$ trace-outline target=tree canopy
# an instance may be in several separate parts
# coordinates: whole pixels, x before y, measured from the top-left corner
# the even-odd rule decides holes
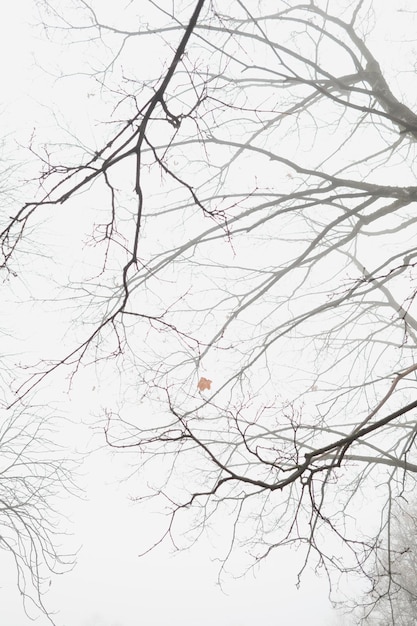
[[[40,338],[36,356],[17,367],[4,410],[28,405],[59,379],[76,390],[82,380],[95,381],[104,437],[113,450],[131,451],[146,480],[138,482],[137,500],[155,498],[155,506],[170,513],[164,536],[180,548],[193,544],[202,532],[220,531],[222,572],[245,570],[286,544],[304,549],[304,567],[323,567],[332,582],[339,573],[379,582],[374,605],[391,592],[395,571],[382,578],[375,564],[399,557],[389,539],[394,502],[408,500],[416,485],[416,287],[415,142],[417,135],[413,26],[417,14],[409,1],[389,5],[371,0],[246,2],[128,2],[121,12],[97,0],[51,3],[41,0],[43,25],[52,45],[72,51],[57,60],[62,101],[74,90],[79,100],[66,111],[54,111],[57,122],[53,141],[47,141],[43,129],[34,132],[28,147],[43,168],[22,204],[3,213],[0,238],[3,272],[18,299],[23,281],[34,295],[34,327]]]

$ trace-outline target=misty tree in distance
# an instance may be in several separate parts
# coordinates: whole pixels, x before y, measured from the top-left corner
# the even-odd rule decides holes
[[[71,47],[74,66],[61,72],[83,80],[91,111],[108,111],[89,145],[85,128],[61,128],[62,140],[48,145],[34,135],[30,148],[44,162],[37,195],[1,221],[2,270],[18,274],[33,241],[44,253],[42,274],[59,283],[59,302],[47,306],[59,316],[64,302],[71,321],[60,343],[44,347],[41,365],[29,363],[16,375],[10,407],[35,396],[50,378],[67,375],[75,389],[82,377],[94,377],[100,390],[106,440],[114,449],[131,450],[148,486],[137,493],[138,499],[154,496],[157,507],[171,512],[165,536],[182,548],[212,528],[223,536],[219,553],[225,571],[252,566],[285,544],[305,549],[305,565],[324,568],[332,581],[335,572],[378,578],[379,598],[391,593],[390,576],[378,577],[375,561],[398,558],[389,542],[392,504],[397,498],[406,502],[415,487],[416,460],[416,288],[415,142],[417,135],[413,43],[394,44],[416,15],[406,0],[390,9],[370,0],[338,2],[233,2],[197,1],[192,3],[130,2],[116,15],[101,2],[76,0],[70,3],[41,3],[49,38]],[[71,241],[71,255],[65,256],[54,243],[58,235]],[[382,60],[380,56],[390,45],[393,51]]]
[[[72,466],[56,446],[53,420],[46,420],[44,413],[30,407],[12,411],[1,411],[0,439],[0,544],[4,563],[4,551],[11,556],[17,576],[17,584],[27,615],[32,617],[37,608],[48,615],[43,596],[48,588],[51,575],[69,571],[74,563],[74,555],[65,553],[60,544],[62,518],[57,508],[57,495],[75,489],[71,472]]]
[[[16,363],[25,340],[25,332],[19,337],[11,337],[9,321],[10,317],[18,317],[17,308],[26,309],[25,305],[17,300],[24,294],[16,286],[14,272],[5,271],[2,277],[2,303],[0,325],[2,356],[0,373],[1,389],[0,422],[0,548],[2,568],[10,562],[16,573],[16,583],[27,615],[32,617],[40,611],[48,616],[50,623],[54,623],[44,603],[44,594],[49,587],[51,576],[69,571],[74,563],[75,555],[62,548],[62,512],[57,511],[60,503],[59,497],[77,492],[73,474],[75,463],[67,455],[68,451],[59,445],[60,438],[58,431],[62,426],[62,420],[55,422],[55,412],[47,408],[47,404],[38,397],[39,404],[22,402],[11,408],[7,406],[11,400],[10,392],[17,367]],[[18,193],[17,182],[21,168],[15,155],[10,154],[10,142],[6,139],[1,143],[2,153],[0,176],[0,196],[4,215],[14,210]],[[28,323],[30,316],[25,316],[26,334],[33,332]],[[2,582],[2,612],[3,616],[5,590]],[[15,289],[8,289],[12,283]]]
[[[400,626],[412,626],[415,622],[417,596],[415,585],[417,566],[416,558],[417,552],[415,544],[417,518],[415,510],[415,501],[408,503],[404,509],[402,501],[398,499],[393,506],[391,519],[390,540],[391,548],[376,565],[376,569],[373,573],[376,583],[363,606],[356,611],[359,618],[359,611],[361,611],[364,623],[368,625],[389,626],[393,624]]]

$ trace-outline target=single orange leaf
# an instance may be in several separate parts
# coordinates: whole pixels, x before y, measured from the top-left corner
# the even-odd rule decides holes
[[[200,391],[209,390],[210,390],[212,381],[206,378],[202,377],[201,377],[197,385],[197,386]]]

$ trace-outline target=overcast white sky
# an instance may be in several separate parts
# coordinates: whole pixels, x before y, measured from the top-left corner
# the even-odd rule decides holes
[[[138,509],[128,503],[124,491],[106,483],[106,472],[111,475],[111,469],[103,457],[102,462],[96,459],[91,463],[97,479],[91,481],[88,500],[82,505],[76,504],[73,517],[76,539],[82,544],[76,568],[72,572],[53,581],[48,605],[59,612],[56,623],[63,626],[136,626],[142,624],[161,626],[168,624],[193,626],[197,623],[206,626],[216,623],[222,626],[245,626],[261,622],[267,626],[286,624],[295,626],[307,619],[315,626],[330,624],[331,610],[326,598],[326,586],[313,576],[307,575],[301,592],[295,589],[296,554],[283,553],[265,563],[255,578],[250,575],[244,580],[230,581],[223,594],[215,584],[219,565],[210,561],[207,546],[201,545],[190,552],[173,555],[164,547],[143,558],[137,558],[141,539],[152,531],[153,517],[146,518]],[[33,623],[24,618],[19,595],[15,590],[13,564],[3,558],[0,581],[2,623],[12,626],[25,626]],[[48,623],[41,617],[36,623],[43,625]]]
[[[296,552],[282,549],[259,567],[256,576],[249,574],[243,579],[227,581],[223,591],[215,584],[220,563],[213,561],[214,553],[204,541],[186,553],[175,554],[165,545],[143,558],[137,557],[146,538],[153,535],[161,520],[157,515],[148,514],[129,500],[133,483],[119,485],[119,478],[123,475],[124,458],[115,459],[105,450],[89,457],[82,466],[80,481],[85,490],[85,499],[67,501],[64,506],[71,519],[73,535],[68,544],[81,546],[74,571],[53,580],[46,605],[56,612],[56,626],[196,626],[252,626],[257,623],[266,626],[296,626],[307,621],[310,626],[323,626],[343,623],[343,619],[333,611],[327,598],[327,581],[318,579],[313,572],[305,573],[300,591],[296,589],[296,574],[301,562]],[[47,52],[46,43],[37,40],[38,32],[29,25],[34,18],[34,0],[21,0],[14,5],[9,4],[0,23],[1,93],[3,104],[3,133],[24,136],[31,128],[46,124],[50,112],[40,105],[53,102],[52,83],[33,62],[37,55],[42,59]],[[24,614],[20,597],[15,584],[15,574],[12,561],[5,553],[0,554],[0,622],[2,626],[26,626],[33,623]],[[84,390],[85,396],[74,398],[73,420],[90,404],[87,385]],[[75,115],[82,115],[79,95],[73,89],[64,96]],[[88,443],[89,431],[87,426],[73,427],[73,437],[83,436]],[[38,626],[46,626],[47,620],[35,612]]]
[[[225,626],[247,626],[261,622],[264,626],[297,625],[307,620],[311,626],[321,626],[332,623],[326,584],[308,573],[300,591],[296,590],[297,555],[282,551],[260,567],[255,576],[250,574],[243,580],[230,580],[222,592],[216,583],[219,564],[211,560],[209,546],[200,545],[187,553],[175,554],[165,545],[143,558],[137,557],[143,541],[155,528],[155,517],[146,515],[128,499],[128,489],[117,484],[117,474],[122,475],[122,467],[115,468],[108,453],[102,452],[90,458],[82,468],[85,500],[67,502],[74,536],[69,545],[81,545],[75,570],[53,580],[47,602],[48,607],[57,612],[56,623],[60,626],[160,626],[212,625]],[[42,108],[34,103],[48,104],[52,97],[49,91],[50,84],[35,65],[36,56],[45,54],[45,43],[37,42],[38,32],[29,25],[34,18],[34,1],[21,0],[4,8],[0,23],[1,91],[3,113],[3,134],[21,133],[44,123]],[[0,623],[5,626],[25,626],[32,623],[24,614],[20,595],[16,588],[13,561],[4,553],[0,555]],[[69,105],[77,110],[77,93],[71,92]],[[46,619],[34,611],[38,626],[47,625]]]

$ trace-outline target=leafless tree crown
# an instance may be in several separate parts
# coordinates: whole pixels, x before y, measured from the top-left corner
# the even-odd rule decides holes
[[[333,570],[372,577],[374,560],[387,550],[392,504],[414,490],[417,462],[415,446],[417,321],[415,312],[417,247],[415,166],[417,126],[413,40],[397,43],[416,15],[411,3],[400,2],[394,7],[370,0],[335,2],[240,1],[148,2],[146,16],[141,2],[133,1],[112,21],[99,1],[77,0],[59,9],[43,1],[47,36],[79,50],[70,80],[86,80],[89,113],[108,111],[89,144],[83,129],[61,125],[61,141],[47,147],[35,134],[29,149],[44,162],[37,193],[2,222],[0,241],[3,271],[18,275],[33,242],[45,252],[44,266],[60,284],[60,300],[73,315],[64,343],[45,349],[42,362],[16,375],[12,405],[16,406],[61,371],[76,385],[81,376],[95,376],[102,398],[106,440],[113,447],[129,451],[146,473],[149,489],[137,497],[153,496],[171,513],[166,533],[177,546],[196,539],[200,533],[219,524],[227,538],[222,556],[224,567],[234,567],[236,553],[247,568],[283,545],[304,546],[306,562],[324,567],[332,581]],[[70,262],[51,242],[62,230],[61,222],[70,226],[75,255]]]

